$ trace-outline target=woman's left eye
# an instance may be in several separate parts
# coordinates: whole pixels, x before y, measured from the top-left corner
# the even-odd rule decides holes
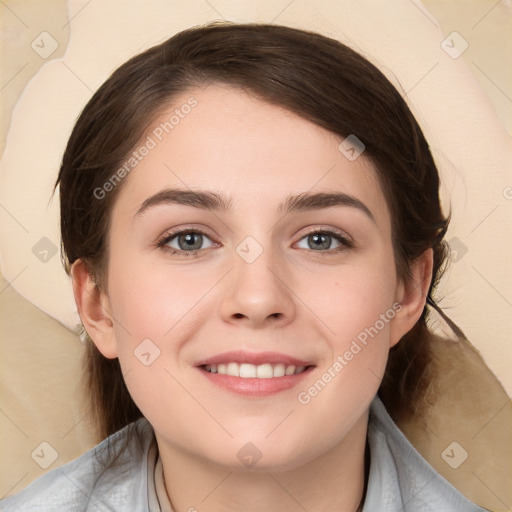
[[[300,248],[310,249],[314,251],[326,252],[331,251],[335,252],[343,249],[353,247],[352,242],[347,238],[336,232],[328,230],[322,230],[309,233],[300,240],[299,244],[302,240],[306,240],[307,247],[302,247]],[[335,248],[331,247],[333,242],[338,244]]]

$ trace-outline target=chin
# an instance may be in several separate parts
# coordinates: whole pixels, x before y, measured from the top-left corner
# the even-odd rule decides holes
[[[283,446],[283,442],[270,442],[260,435],[253,437],[254,441],[250,441],[248,436],[244,436],[244,441],[236,440],[231,442],[220,454],[217,449],[208,457],[212,463],[226,467],[227,469],[239,472],[281,472],[296,469],[316,457],[309,449],[307,453],[301,453],[300,449],[304,447],[304,444],[299,442],[295,445]]]

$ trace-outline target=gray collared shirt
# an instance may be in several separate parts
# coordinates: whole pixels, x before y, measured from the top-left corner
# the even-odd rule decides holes
[[[51,512],[55,511],[80,512],[160,512],[153,478],[155,467],[155,441],[153,429],[146,419],[142,418],[113,435],[77,459],[42,476],[16,495],[0,500],[0,511],[5,512]],[[367,492],[362,512],[482,512],[487,510],[470,501],[430,466],[393,422],[377,395],[371,403],[368,430],[368,439],[371,459]],[[141,435],[131,437],[128,445],[115,466],[105,468],[104,459],[109,447],[113,450],[125,440],[129,430],[136,431]]]

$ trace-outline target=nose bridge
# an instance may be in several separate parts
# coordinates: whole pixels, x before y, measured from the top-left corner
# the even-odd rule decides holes
[[[260,325],[267,321],[279,319],[285,323],[293,318],[294,312],[294,304],[292,295],[289,288],[286,284],[286,270],[283,262],[272,248],[270,242],[265,247],[252,236],[248,236],[236,247],[233,256],[233,270],[227,283],[222,305],[222,315],[226,321],[243,318],[255,325]]]

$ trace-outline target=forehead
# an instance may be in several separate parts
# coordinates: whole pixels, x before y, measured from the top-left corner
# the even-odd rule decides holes
[[[130,173],[115,207],[133,216],[147,198],[167,188],[174,188],[210,190],[229,198],[234,211],[246,214],[258,212],[262,215],[282,202],[286,196],[318,191],[341,192],[354,196],[369,206],[377,218],[386,220],[389,213],[373,167],[366,158],[360,157],[351,162],[339,149],[339,144],[345,139],[279,106],[273,105],[233,87],[215,84],[204,88],[194,88],[178,96],[162,108],[137,147],[146,145],[150,148]]]

